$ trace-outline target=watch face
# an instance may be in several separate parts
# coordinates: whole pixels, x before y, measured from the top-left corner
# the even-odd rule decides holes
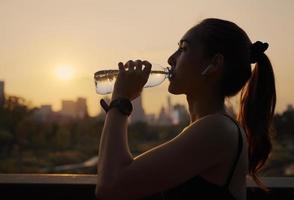
[[[120,102],[120,106],[119,107],[121,110],[122,111],[127,114],[130,114],[132,111],[132,105],[130,101],[126,99],[122,99]]]
[[[122,98],[118,98],[118,99],[112,101],[110,105],[110,108],[109,109],[113,108],[111,107],[116,107],[122,114],[126,115],[130,115],[133,109],[132,103],[131,103],[129,99]]]

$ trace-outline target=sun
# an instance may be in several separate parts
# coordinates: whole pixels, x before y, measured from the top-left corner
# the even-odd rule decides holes
[[[56,75],[58,79],[66,81],[73,79],[74,75],[74,70],[72,66],[68,65],[60,65],[56,67],[55,72]]]

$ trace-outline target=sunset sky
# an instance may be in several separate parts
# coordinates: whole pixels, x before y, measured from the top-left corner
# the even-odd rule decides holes
[[[277,97],[277,112],[284,110],[288,104],[294,104],[294,72],[293,66],[294,49],[294,0],[279,1],[275,0],[222,0],[218,1],[206,0],[127,0],[119,1],[109,0],[105,1],[97,0],[0,0],[0,80],[5,80],[5,90],[7,94],[21,96],[30,101],[36,106],[44,104],[52,104],[55,111],[61,110],[61,100],[74,100],[78,97],[87,97],[90,114],[93,115],[100,111],[99,100],[102,96],[95,93],[93,73],[102,69],[115,69],[119,61],[124,62],[131,59],[145,59],[151,62],[167,66],[167,58],[176,50],[178,41],[188,29],[205,18],[212,17],[230,20],[236,23],[246,31],[253,42],[257,40],[268,42],[270,46],[266,53],[272,61],[276,77]],[[144,90],[143,103],[147,113],[158,113],[161,106],[166,104],[168,80],[160,86]],[[179,102],[185,104],[185,96],[171,96],[173,104]]]

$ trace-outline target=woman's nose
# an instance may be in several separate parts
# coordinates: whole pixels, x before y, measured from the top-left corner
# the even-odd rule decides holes
[[[175,56],[176,52],[172,54],[168,59],[168,64],[171,66],[175,66],[176,64],[176,57]]]

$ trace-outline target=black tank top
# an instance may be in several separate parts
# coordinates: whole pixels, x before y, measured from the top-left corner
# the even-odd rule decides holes
[[[196,176],[181,184],[175,187],[162,192],[158,194],[156,194],[144,199],[161,200],[175,200],[198,199],[217,199],[228,200],[235,199],[229,190],[229,185],[238,161],[242,150],[243,144],[242,139],[241,130],[237,122],[230,115],[224,114],[225,116],[229,118],[237,125],[238,129],[238,150],[234,161],[231,169],[224,185],[222,186],[212,183],[206,180],[200,176]]]

